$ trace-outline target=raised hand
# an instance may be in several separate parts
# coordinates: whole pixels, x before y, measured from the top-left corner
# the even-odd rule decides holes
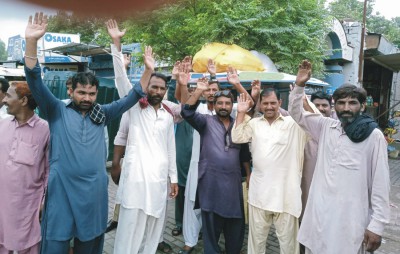
[[[118,24],[115,19],[111,19],[106,22],[107,31],[110,36],[113,40],[119,40],[125,35],[126,29],[124,29],[121,31],[118,26]]]
[[[177,79],[179,72],[179,68],[181,64],[181,62],[180,61],[176,61],[172,70],[172,79]]]
[[[190,72],[189,65],[184,62],[180,64],[178,68],[178,77],[177,79],[179,84],[185,86],[187,86],[188,82],[190,78]]]
[[[149,70],[154,71],[155,67],[155,62],[154,55],[152,51],[152,47],[150,46],[145,46],[145,51],[143,55],[143,61],[145,65],[145,68]]]
[[[261,84],[260,80],[253,80],[251,84],[252,89],[251,91],[252,97],[254,93],[254,95],[259,95],[261,91]]]
[[[211,59],[208,60],[207,69],[211,76],[215,76],[216,74],[216,67],[215,62]]]
[[[236,69],[230,66],[228,68],[227,75],[227,79],[229,83],[235,87],[235,86],[240,84],[240,80]]]
[[[311,75],[312,67],[311,63],[307,60],[303,60],[301,64],[299,66],[297,75],[296,80],[296,85],[299,86],[304,87],[306,82],[310,79]]]
[[[27,40],[32,39],[37,41],[38,40],[46,33],[47,26],[48,24],[47,15],[43,15],[42,11],[39,13],[35,13],[35,15],[33,19],[30,15],[28,22],[25,32],[25,39]]]
[[[186,69],[190,72],[192,69],[192,57],[190,56],[185,56],[185,57],[182,61],[182,62],[185,66]]]
[[[243,93],[239,95],[237,99],[238,103],[237,106],[237,112],[240,113],[247,113],[251,107],[251,100],[246,93]]]
[[[196,89],[199,90],[200,90],[204,91],[209,89],[208,79],[204,77],[203,78],[199,78],[198,80]]]

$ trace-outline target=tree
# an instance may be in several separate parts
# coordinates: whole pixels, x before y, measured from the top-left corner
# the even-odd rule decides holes
[[[382,34],[391,42],[399,47],[400,45],[400,17],[392,18],[394,19],[389,20],[379,14],[381,13],[372,14],[375,0],[370,0],[367,2],[366,23],[366,27],[369,32],[377,33]],[[356,21],[362,22],[363,14],[363,3],[356,0],[336,0],[338,1],[331,2],[329,6],[329,10],[331,14],[340,20],[349,19]]]
[[[6,61],[7,59],[7,51],[5,45],[5,44],[0,38],[0,61]]]
[[[275,63],[280,71],[296,73],[298,64],[304,59],[308,59],[313,62],[314,73],[322,74],[325,44],[321,42],[328,31],[328,25],[327,12],[324,8],[324,1],[318,0],[293,0],[289,1],[271,0],[220,0],[216,1],[200,0],[178,0],[173,4],[167,4],[157,10],[144,12],[135,14],[135,18],[122,21],[122,27],[127,28],[127,34],[124,39],[125,43],[139,42],[145,45],[151,45],[162,61],[171,64],[178,59],[182,59],[186,55],[193,55],[200,50],[203,45],[210,42],[220,42],[228,44],[236,44],[246,49],[259,51],[268,55]],[[104,19],[93,17],[81,17],[61,11],[49,19],[49,26],[48,31],[67,33],[80,33],[82,42],[92,42],[96,34],[100,35],[94,41],[101,45],[105,45],[109,42],[104,27]]]
[[[225,0],[221,1],[193,0],[181,0],[176,3],[164,6],[157,10],[143,13],[135,18],[124,22],[123,27],[127,28],[127,41],[134,42],[140,42],[146,45],[151,45],[162,60],[171,63],[178,59],[182,59],[186,55],[194,55],[205,44],[211,42],[220,42],[228,44],[236,44],[246,49],[259,51],[268,55],[275,63],[279,70],[296,74],[298,63],[306,58],[313,62],[315,73],[321,73],[323,68],[324,49],[325,45],[321,43],[328,29],[328,22],[324,5],[324,1],[312,0],[294,0],[290,1],[270,0]]]
[[[72,13],[68,13],[64,11],[58,11],[56,15],[49,17],[48,26],[47,31],[52,32],[59,33],[63,33],[80,34],[80,38],[82,43],[96,43],[100,45],[106,45],[108,41],[107,33],[104,25],[106,18],[101,18],[93,16],[87,16],[83,17]]]

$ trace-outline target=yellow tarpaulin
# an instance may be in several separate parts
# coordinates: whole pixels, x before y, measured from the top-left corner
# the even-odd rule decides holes
[[[232,45],[228,45],[220,43],[211,43],[205,45],[200,51],[196,53],[193,59],[193,70],[196,72],[203,73],[207,72],[207,67],[208,59],[213,59],[216,64],[217,72],[226,72],[228,67],[231,66],[241,71],[264,71],[263,65],[261,61],[249,51],[238,46],[234,44]]]

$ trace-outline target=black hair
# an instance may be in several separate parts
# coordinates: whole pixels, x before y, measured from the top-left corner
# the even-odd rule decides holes
[[[216,104],[217,100],[219,97],[223,97],[230,98],[233,105],[234,101],[234,97],[230,90],[221,90],[214,93],[214,104]]]
[[[96,86],[96,89],[98,89],[99,85],[99,81],[92,72],[79,72],[72,76],[72,90],[75,90],[77,86],[78,83],[84,86],[90,84],[88,85]]]
[[[336,89],[332,96],[336,104],[337,100],[350,97],[351,98],[356,98],[359,102],[361,104],[365,103],[367,95],[367,92],[363,88],[347,83],[344,84]]]
[[[275,88],[267,88],[263,90],[262,90],[260,94],[260,101],[261,101],[263,96],[264,97],[271,95],[273,93],[275,93],[276,96],[279,101],[281,98],[279,90]]]
[[[165,82],[165,86],[166,88],[168,87],[167,82],[168,84],[168,77],[165,75],[161,73],[155,72],[151,74],[150,79],[153,77],[156,77],[161,79]]]
[[[4,78],[0,78],[1,87],[1,91],[4,93],[6,93],[9,87],[9,82],[5,79]]]
[[[316,99],[318,99],[327,100],[330,105],[332,104],[332,96],[331,96],[326,93],[321,91],[318,91],[314,93],[311,96],[311,102],[312,102]]]
[[[72,77],[69,77],[66,81],[66,86],[71,85],[72,85],[73,81],[72,83]]]

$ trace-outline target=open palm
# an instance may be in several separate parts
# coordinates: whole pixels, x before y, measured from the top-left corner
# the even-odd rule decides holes
[[[121,31],[118,26],[118,22],[117,24],[116,20],[111,19],[106,22],[107,27],[107,31],[111,38],[115,39],[119,39],[123,37],[125,35],[126,29],[125,29]]]
[[[304,86],[306,82],[310,79],[311,75],[312,67],[311,63],[307,60],[303,60],[301,64],[299,66],[297,75],[296,80],[296,85],[303,86]]]
[[[237,108],[237,112],[240,113],[246,113],[250,108],[251,101],[246,94],[243,93],[238,96]]]
[[[236,69],[230,66],[229,68],[228,66],[227,78],[228,82],[232,85],[234,86],[240,84],[240,80]]]
[[[154,70],[155,66],[155,61],[153,51],[151,46],[145,46],[145,51],[143,55],[143,61],[145,65],[146,68],[150,70]]]
[[[29,19],[25,32],[25,38],[28,39],[33,39],[37,40],[41,38],[46,32],[47,26],[47,15],[43,15],[43,13],[36,13],[34,17],[30,16]]]

